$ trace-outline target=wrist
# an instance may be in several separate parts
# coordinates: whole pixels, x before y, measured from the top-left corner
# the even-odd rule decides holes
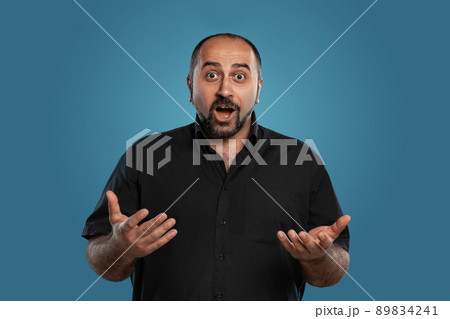
[[[136,259],[132,254],[131,252],[130,245],[128,245],[124,244],[123,240],[121,240],[115,236],[111,233],[111,235],[109,239],[108,240],[108,249],[110,252],[110,256],[114,257],[114,261],[118,260],[119,258],[121,263],[127,263],[125,264],[133,263]]]
[[[326,254],[322,254],[324,255],[318,257],[305,259],[299,259],[299,262],[304,265],[308,265],[313,266],[319,264],[323,262],[327,259],[328,256]]]
[[[334,244],[332,244],[326,249],[321,249],[322,254],[319,256],[307,259],[301,260],[299,261],[302,263],[306,263],[312,265],[319,264],[325,261],[330,258],[330,255],[333,255],[335,248]]]

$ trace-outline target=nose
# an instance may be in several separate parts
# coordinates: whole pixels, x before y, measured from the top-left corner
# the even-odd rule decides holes
[[[232,85],[231,80],[225,77],[224,77],[222,81],[218,91],[217,90],[217,95],[219,95],[225,97],[231,98],[233,95]]]

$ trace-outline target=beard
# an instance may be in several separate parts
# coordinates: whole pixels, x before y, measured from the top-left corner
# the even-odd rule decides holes
[[[245,114],[241,118],[241,109],[239,105],[234,103],[229,98],[220,96],[212,103],[207,117],[206,117],[198,110],[198,115],[201,123],[203,127],[207,129],[212,138],[220,139],[224,139],[229,138],[233,136],[240,131],[251,114],[253,110],[253,107]],[[236,113],[234,119],[228,122],[218,122],[214,115],[214,111],[219,107],[224,107],[233,108]]]

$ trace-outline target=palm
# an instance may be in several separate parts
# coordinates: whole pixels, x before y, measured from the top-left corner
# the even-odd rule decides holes
[[[175,220],[171,218],[167,220],[167,214],[161,213],[146,222],[143,222],[144,219],[150,212],[145,208],[138,211],[129,217],[121,213],[117,196],[113,192],[109,190],[106,194],[108,201],[109,217],[111,225],[113,229],[111,239],[115,246],[121,251],[127,252],[127,255],[131,258],[138,258],[143,257],[162,247],[173,238],[177,233],[176,229],[171,229],[175,224]]]
[[[331,246],[334,241],[345,228],[350,220],[350,216],[346,215],[339,218],[336,222],[329,226],[319,226],[310,230],[308,233],[302,231],[297,234],[294,230],[289,230],[286,236],[281,230],[278,234],[279,239],[284,247],[291,255],[294,258],[301,261],[308,261],[317,259],[323,257],[325,254],[327,249]]]
[[[331,227],[332,226],[320,226],[310,230],[308,233],[315,241],[320,242],[319,236],[318,238],[319,233],[323,233],[324,234],[333,240],[337,238],[339,234],[339,233],[336,234]]]

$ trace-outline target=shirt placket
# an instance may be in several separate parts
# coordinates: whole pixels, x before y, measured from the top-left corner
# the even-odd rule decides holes
[[[225,245],[225,239],[229,225],[228,215],[227,213],[230,209],[230,203],[231,199],[229,190],[231,181],[236,181],[236,176],[242,168],[240,164],[242,161],[248,154],[247,150],[243,149],[237,156],[236,161],[238,164],[232,164],[223,182],[221,190],[219,195],[216,216],[216,224],[214,257],[213,290],[213,300],[223,300],[227,299],[227,279],[225,273],[226,272],[225,267],[229,266],[227,262],[227,253]],[[222,165],[224,163],[216,163]]]
[[[215,234],[214,257],[213,292],[213,300],[223,300],[226,292],[226,283],[224,279],[225,263],[226,258],[224,237],[227,230],[227,212],[229,208],[228,186],[227,185],[228,179],[226,179],[223,184],[219,197],[218,202],[216,216],[216,229]]]

